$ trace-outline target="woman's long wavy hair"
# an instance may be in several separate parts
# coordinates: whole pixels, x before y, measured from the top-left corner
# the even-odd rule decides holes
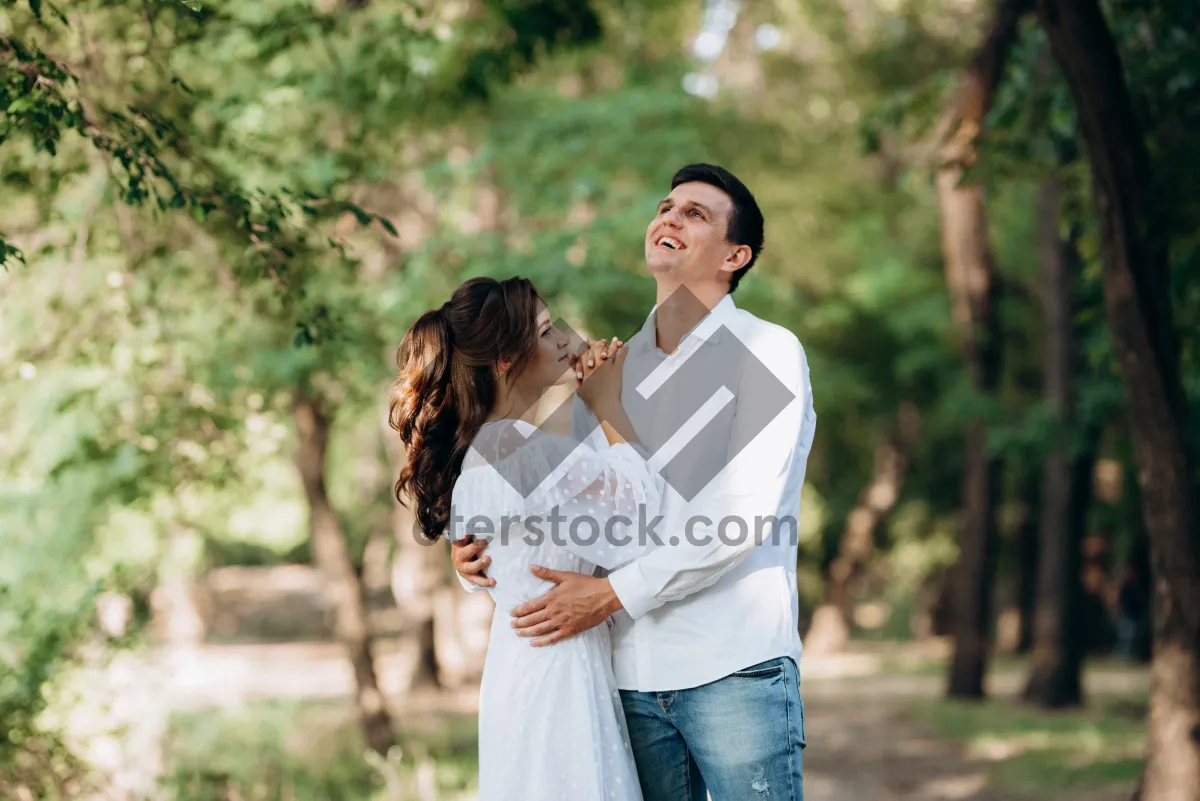
[[[489,278],[475,278],[462,283],[444,306],[425,312],[409,329],[399,346],[397,357],[398,374],[390,401],[389,425],[398,432],[409,457],[394,488],[397,499],[406,505],[406,494],[415,502],[415,516],[425,536],[432,540],[445,533],[449,522],[452,491],[470,445],[493,408],[496,395],[496,366],[503,360],[512,362],[506,374],[515,378],[535,354],[537,345],[538,294],[529,279],[515,278],[499,281]]]

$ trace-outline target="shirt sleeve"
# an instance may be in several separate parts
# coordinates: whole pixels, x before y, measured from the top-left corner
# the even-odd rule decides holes
[[[788,333],[763,352],[772,375],[792,398],[774,418],[768,392],[763,391],[763,376],[752,369],[742,374],[733,421],[731,446],[733,457],[691,510],[691,515],[677,543],[662,545],[608,575],[613,588],[628,613],[635,619],[667,602],[679,600],[709,586],[746,559],[757,545],[772,538],[781,523],[776,517],[794,462],[807,456],[815,421],[807,362],[799,342]],[[732,517],[736,521],[722,530],[719,523]]]

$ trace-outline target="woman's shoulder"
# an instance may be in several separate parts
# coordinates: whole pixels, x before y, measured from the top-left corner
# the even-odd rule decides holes
[[[522,449],[537,430],[535,426],[520,420],[511,420],[505,419],[484,424],[471,443],[464,465],[464,469],[491,464],[513,457]]]
[[[557,464],[568,457],[593,451],[586,441],[580,441],[568,435],[554,433],[521,420],[504,420],[486,424],[475,438],[464,461],[463,470],[487,466],[496,468],[502,465],[541,464],[547,461]]]
[[[540,487],[558,483],[589,455],[595,453],[591,446],[572,437],[547,431],[522,420],[489,423],[477,436],[464,462],[457,486],[462,484],[464,495],[469,487],[473,496],[482,493],[508,495],[510,490],[527,499]]]

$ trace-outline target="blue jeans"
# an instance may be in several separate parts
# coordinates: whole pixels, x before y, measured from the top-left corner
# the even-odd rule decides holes
[[[799,671],[793,659],[781,657],[757,664],[705,685],[684,690],[661,692],[620,691],[644,801],[704,801],[708,792],[714,801],[743,801],[749,799],[802,801],[802,752],[805,747],[804,710],[799,691]]]

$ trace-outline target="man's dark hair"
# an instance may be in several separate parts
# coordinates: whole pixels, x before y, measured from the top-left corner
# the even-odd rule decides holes
[[[753,195],[743,182],[727,170],[719,166],[703,163],[685,165],[677,171],[671,181],[671,189],[688,182],[699,182],[708,184],[722,190],[732,198],[733,208],[729,218],[726,237],[728,242],[751,247],[751,257],[744,267],[734,272],[730,280],[730,293],[733,293],[741,279],[755,263],[764,245],[764,218]]]

